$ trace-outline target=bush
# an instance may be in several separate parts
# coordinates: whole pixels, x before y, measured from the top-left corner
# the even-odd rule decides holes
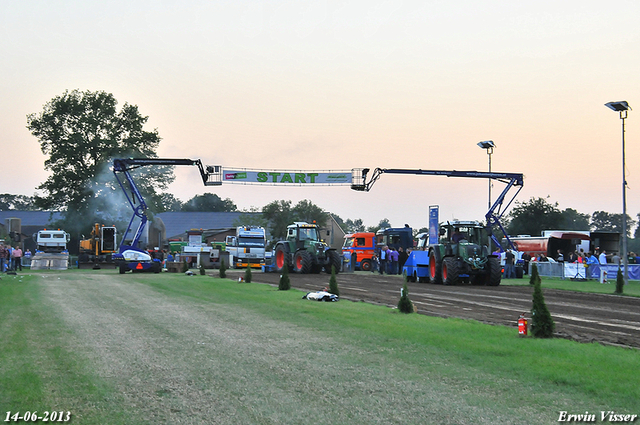
[[[252,279],[252,271],[250,266],[248,265],[244,275],[244,281],[247,283],[251,283]]]
[[[288,267],[285,266],[280,277],[279,285],[278,289],[281,290],[287,290],[291,289],[291,287],[288,272]]]
[[[331,268],[331,275],[329,283],[329,293],[334,294],[338,297],[340,295],[338,285],[336,279],[336,273],[335,268],[333,265]]]
[[[537,281],[534,284],[533,300],[531,329],[534,337],[541,338],[551,338],[553,335],[555,324],[546,305],[542,291],[540,278],[538,277]]]
[[[533,263],[531,269],[532,267],[532,271],[530,277],[529,282],[531,285],[535,285],[536,282],[540,282],[541,280],[538,271],[537,264]]]
[[[624,286],[624,278],[623,273],[620,267],[619,267],[617,272],[615,293],[618,294],[623,294]]]
[[[398,303],[398,308],[400,312],[408,314],[413,312],[414,308],[413,304],[409,298],[408,290],[406,284],[404,284],[404,285],[401,292],[401,297]]]
[[[206,273],[203,265],[201,264],[199,269],[200,275],[203,275],[203,277]]]
[[[224,259],[221,259],[219,273],[219,277],[222,278],[226,278],[226,273],[227,267],[225,263]]]
[[[184,258],[182,268],[182,272],[185,273],[189,270],[189,266],[187,260],[185,259]]]

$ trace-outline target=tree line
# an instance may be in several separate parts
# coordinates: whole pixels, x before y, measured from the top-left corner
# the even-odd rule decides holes
[[[120,109],[114,95],[101,91],[67,91],[46,103],[41,111],[27,115],[27,127],[38,141],[46,158],[44,166],[51,174],[38,188],[34,196],[0,194],[0,210],[40,210],[61,212],[63,219],[55,224],[74,234],[88,233],[93,223],[126,224],[132,212],[110,170],[114,158],[131,157],[157,157],[157,149],[161,139],[157,129],[144,130],[149,117],[141,115],[137,106],[125,103]],[[546,198],[532,198],[525,202],[517,202],[503,223],[509,234],[540,235],[543,230],[555,229],[570,230],[595,230],[621,232],[622,215],[598,210],[589,216],[570,208],[560,210],[557,203],[550,203]],[[150,215],[168,211],[238,212],[238,208],[231,198],[223,199],[212,193],[203,193],[183,202],[165,190],[175,177],[171,166],[140,167],[131,172],[148,206]],[[295,221],[315,222],[323,226],[330,214],[307,199],[294,204],[286,200],[278,200],[265,205],[260,209],[253,207],[240,215],[245,224],[258,224],[268,228],[274,237],[284,236],[287,225]],[[372,231],[392,226],[385,217],[375,226],[366,227],[360,218],[344,220],[337,215],[332,215],[345,232]],[[629,229],[635,227],[636,221],[628,217]],[[634,236],[640,239],[640,228],[636,228]],[[415,232],[429,230],[423,227]]]

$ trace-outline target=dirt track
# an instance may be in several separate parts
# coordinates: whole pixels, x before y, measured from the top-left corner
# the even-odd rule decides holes
[[[544,289],[544,297],[556,325],[555,336],[583,342],[594,342],[640,348],[640,298],[599,294],[594,294],[548,289]],[[518,316],[524,311],[529,318],[532,301],[532,286],[514,286],[482,287],[466,285],[456,287],[418,283],[408,283],[409,294],[420,314],[442,317],[452,317],[476,320],[487,324],[513,326],[516,333]],[[400,290],[404,282],[400,276],[382,276],[372,273],[338,274],[340,294],[342,299],[375,303],[392,307],[397,305],[400,295]],[[308,291],[316,291],[328,286],[329,277],[325,273],[318,275],[307,275],[289,274],[292,287]],[[278,285],[279,273],[255,273],[253,281]],[[231,270],[232,276],[241,271]]]

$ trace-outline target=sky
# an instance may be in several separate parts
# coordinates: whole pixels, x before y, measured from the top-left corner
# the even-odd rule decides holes
[[[41,112],[45,103],[71,89],[111,92],[120,104],[135,104],[148,120],[146,130],[156,129],[161,137],[158,157],[202,159],[203,164],[271,170],[349,170],[355,168],[386,168],[488,171],[488,154],[476,143],[493,139],[492,171],[525,174],[525,184],[515,201],[525,202],[536,196],[589,215],[595,211],[622,213],[622,119],[603,104],[626,99],[631,107],[626,124],[627,211],[633,219],[640,211],[640,53],[640,2],[634,1],[427,1],[150,1],[0,0],[0,141],[3,175],[0,193],[32,195],[48,175],[38,140],[26,129],[28,114]],[[259,208],[275,200],[308,200],[344,219],[361,219],[370,227],[386,217],[393,226],[427,227],[429,205],[440,206],[440,219],[483,220],[488,204],[488,182],[484,179],[383,175],[368,192],[354,192],[347,186],[294,187],[225,185],[205,188],[195,167],[177,167],[169,191],[183,201],[207,191],[233,200],[240,209]],[[494,198],[505,186],[496,181],[491,192]]]

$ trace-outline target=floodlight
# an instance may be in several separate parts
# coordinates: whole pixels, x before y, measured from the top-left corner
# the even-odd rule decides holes
[[[495,145],[493,141],[489,140],[487,141],[483,141],[476,144],[483,149],[489,149],[495,147]]]
[[[611,109],[618,112],[626,111],[631,109],[629,106],[627,101],[619,101],[615,102],[609,102],[604,105]]]

